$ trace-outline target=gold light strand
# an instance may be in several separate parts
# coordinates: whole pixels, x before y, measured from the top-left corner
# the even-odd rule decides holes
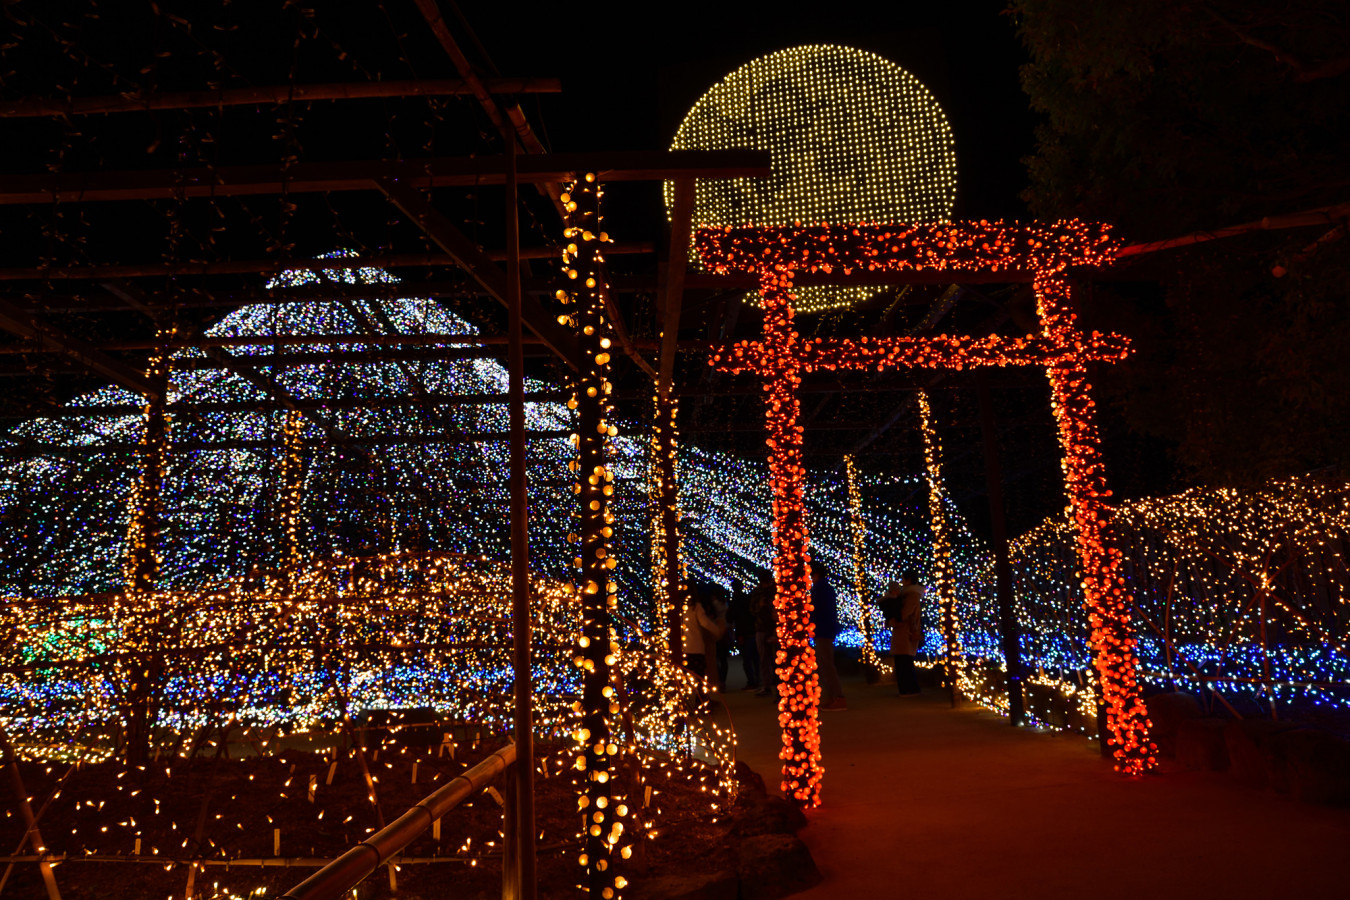
[[[281,478],[283,495],[282,522],[284,534],[283,561],[288,570],[294,570],[301,563],[302,551],[299,531],[302,518],[304,477],[302,437],[304,422],[301,413],[295,410],[286,410],[283,426],[284,449],[281,464]]]
[[[171,343],[176,334],[176,327],[158,329],[157,348],[146,375],[155,392],[146,399],[139,456],[141,464],[140,478],[132,487],[126,544],[125,597],[113,599],[112,618],[122,651],[114,669],[113,682],[120,697],[125,733],[124,755],[128,765],[142,765],[147,761],[164,671],[160,650],[163,634],[164,599],[154,594],[161,561],[160,533],[163,519],[163,489],[169,442],[169,418],[167,409],[172,362]]]
[[[600,201],[603,192],[591,173],[575,183],[560,197],[567,210],[563,272],[571,287],[556,294],[569,310],[560,320],[571,325],[577,338],[579,370],[576,393],[568,404],[578,412],[576,475],[580,517],[577,534],[581,621],[574,662],[581,670],[582,687],[575,767],[584,774],[578,801],[583,826],[581,864],[585,868],[586,888],[593,897],[616,900],[627,883],[621,862],[631,857],[634,832],[626,797],[618,778],[620,768],[619,699],[620,646],[615,626],[617,584],[611,578],[617,563],[611,548],[615,519],[609,504],[614,491],[610,439],[619,433],[612,420],[610,369],[612,327],[605,314],[602,279],[603,246],[610,238],[601,228]]]
[[[872,624],[872,608],[866,593],[865,549],[866,525],[862,513],[862,496],[858,486],[855,459],[851,453],[845,459],[854,565],[854,582],[860,610],[860,628],[863,642],[862,653],[863,663],[879,673],[888,672],[890,667],[876,654]]]
[[[649,505],[651,521],[651,550],[655,629],[674,661],[678,664],[683,660],[681,622],[684,604],[684,564],[679,524],[678,477],[678,434],[676,425],[678,401],[672,397],[662,398],[658,393],[654,398],[653,428],[649,464]]]
[[[917,395],[924,448],[925,464],[929,486],[929,509],[934,539],[933,583],[939,602],[945,647],[944,656],[948,680],[954,693],[960,693],[960,686],[964,677],[955,586],[951,570],[951,541],[944,507],[945,489],[941,466],[941,443],[932,422],[932,411],[926,391],[920,390]]]
[[[162,492],[169,438],[169,418],[167,404],[172,356],[168,348],[176,333],[176,328],[160,329],[157,339],[159,347],[150,362],[147,379],[156,388],[156,393],[146,398],[143,414],[143,430],[138,453],[141,464],[140,476],[133,484],[129,502],[129,514],[123,571],[127,591],[132,594],[152,590],[158,573],[161,552],[157,544],[163,509]]]

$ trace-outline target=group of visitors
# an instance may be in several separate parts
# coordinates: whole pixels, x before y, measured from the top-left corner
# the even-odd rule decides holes
[[[747,682],[742,690],[755,690],[758,695],[769,695],[777,685],[776,660],[778,647],[774,601],[776,588],[773,576],[767,572],[747,595],[740,579],[732,579],[730,596],[720,585],[693,583],[683,619],[683,646],[687,669],[706,681],[711,690],[725,690],[729,659],[733,646],[740,657]],[[901,697],[916,697],[920,692],[915,661],[922,640],[921,611],[923,592],[916,569],[904,571],[901,582],[891,582],[879,604],[885,623],[890,628],[897,687]],[[814,627],[813,646],[821,693],[820,707],[823,711],[848,709],[835,662],[834,643],[841,630],[837,597],[824,564],[817,561],[811,563],[812,622]]]

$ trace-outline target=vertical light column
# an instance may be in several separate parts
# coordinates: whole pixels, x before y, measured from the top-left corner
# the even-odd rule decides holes
[[[281,479],[283,488],[282,507],[283,546],[282,563],[288,579],[293,579],[302,557],[300,534],[303,500],[304,473],[302,439],[304,421],[302,416],[297,410],[286,410],[283,426],[283,454],[281,462]]]
[[[657,394],[655,401],[652,443],[652,494],[650,498],[652,515],[652,553],[654,600],[654,629],[661,631],[672,661],[677,666],[682,665],[682,619],[685,597],[682,558],[682,543],[679,531],[677,399]]]
[[[873,634],[872,611],[866,593],[866,577],[864,552],[866,536],[866,526],[862,513],[862,497],[857,482],[857,474],[854,456],[850,454],[845,456],[846,473],[854,567],[854,582],[860,610],[860,627],[863,640],[862,661],[876,673],[888,669],[875,651]]]
[[[765,390],[775,555],[774,567],[777,590],[775,598],[779,644],[777,671],[780,680],[779,721],[782,730],[783,794],[803,807],[819,806],[823,770],[819,731],[820,686],[810,642],[814,632],[807,560],[808,536],[804,506],[805,480],[797,388],[802,367],[799,355],[799,339],[794,329],[790,272],[779,265],[761,274],[764,317],[764,358],[761,362]]]
[[[169,343],[176,334],[175,328],[158,332],[159,348],[151,359],[147,379],[155,388],[155,392],[147,397],[143,412],[143,432],[138,454],[141,467],[140,475],[132,488],[124,561],[124,575],[127,593],[132,594],[153,591],[158,574],[159,562],[158,537],[162,522],[162,487],[168,450],[168,431],[167,396],[171,358]]]
[[[934,540],[933,585],[939,601],[945,647],[944,658],[947,679],[955,702],[959,694],[959,685],[963,675],[963,657],[959,633],[959,617],[956,605],[956,591],[951,569],[951,540],[944,506],[945,488],[942,471],[942,450],[940,441],[932,422],[932,411],[926,391],[919,391],[917,395],[924,448],[925,463],[929,487],[929,511]]]
[[[157,656],[161,609],[154,593],[159,571],[163,505],[162,490],[169,444],[167,403],[172,355],[171,344],[177,330],[171,327],[158,331],[158,346],[146,376],[155,391],[146,398],[143,435],[139,449],[140,477],[132,486],[124,562],[125,592],[122,601],[114,600],[113,616],[129,659],[128,669],[119,665],[116,678],[123,694],[126,737],[125,759],[129,765],[144,765],[148,759],[150,731],[157,716],[158,685],[163,675],[163,663]]]
[[[585,774],[578,801],[583,821],[583,851],[580,861],[585,870],[585,886],[593,898],[618,898],[626,884],[622,862],[631,856],[631,841],[634,833],[618,776],[620,746],[613,727],[619,711],[616,683],[620,647],[614,621],[617,610],[617,585],[611,577],[617,564],[611,548],[615,519],[609,505],[614,491],[610,439],[617,434],[610,401],[611,324],[605,316],[601,279],[602,247],[610,238],[601,229],[600,203],[602,192],[591,173],[570,186],[561,198],[568,212],[563,267],[571,288],[558,293],[568,312],[559,318],[574,329],[578,346],[578,377],[576,393],[568,404],[578,412],[577,459],[573,462],[579,506],[579,528],[570,537],[577,545],[581,622],[574,662],[581,669],[582,691],[576,768]]]
[[[1100,440],[1095,421],[1095,406],[1083,363],[1074,361],[1048,366],[1047,372],[1062,451],[1066,493],[1077,531],[1077,546],[1083,574],[1084,600],[1091,630],[1090,643],[1106,716],[1107,739],[1118,771],[1134,775],[1156,766],[1156,747],[1147,734],[1151,726],[1137,683],[1137,661],[1129,598],[1122,573],[1122,554],[1106,542],[1112,514],[1100,451]],[[1059,342],[1071,341],[1077,334],[1069,284],[1060,272],[1040,272],[1033,281],[1044,335]]]

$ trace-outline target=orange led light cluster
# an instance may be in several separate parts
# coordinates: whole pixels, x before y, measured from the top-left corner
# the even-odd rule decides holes
[[[802,507],[801,432],[796,391],[804,373],[818,370],[911,367],[1038,366],[1047,370],[1063,455],[1066,492],[1075,517],[1095,663],[1117,769],[1133,775],[1153,766],[1155,748],[1148,738],[1149,722],[1137,687],[1135,650],[1119,554],[1105,544],[1110,515],[1086,370],[1088,362],[1117,360],[1128,354],[1129,340],[1119,335],[1085,334],[1076,328],[1065,272],[1070,266],[1111,264],[1118,248],[1105,225],[1076,221],[1025,225],[985,221],[915,225],[882,224],[704,228],[695,233],[695,246],[712,272],[745,271],[759,274],[765,309],[763,340],[740,343],[715,354],[711,363],[728,372],[759,374],[765,381],[774,513],[779,620],[785,794],[807,805],[818,805],[821,772],[816,712],[819,691],[812,662],[799,659],[811,636],[809,595],[805,573],[807,536]],[[1042,328],[1040,335],[1015,338],[945,336],[802,341],[794,331],[792,283],[795,272],[903,272],[922,269],[952,272],[1007,272],[1032,273]]]
[[[920,224],[877,224],[707,228],[698,230],[694,243],[706,266],[716,274],[734,270],[756,272],[778,265],[792,272],[903,272],[919,270],[965,272],[1061,271],[1067,267],[1109,265],[1120,247],[1111,237],[1109,226],[1075,220],[1030,224],[982,221],[975,222]]]
[[[802,368],[798,336],[792,324],[794,314],[790,295],[791,275],[779,266],[760,273],[764,312],[763,367],[766,394],[770,477],[773,496],[774,574],[777,587],[775,603],[779,649],[775,660],[779,679],[779,722],[782,730],[783,794],[801,805],[811,807],[820,803],[820,783],[824,770],[821,759],[818,713],[820,694],[815,658],[810,642],[814,634],[807,549],[808,537],[804,505],[806,473],[802,456],[802,427],[798,424],[799,406],[796,389]]]

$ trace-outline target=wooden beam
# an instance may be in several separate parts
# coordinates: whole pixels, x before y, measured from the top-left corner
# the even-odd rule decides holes
[[[146,95],[124,94],[113,96],[54,98],[31,98],[0,103],[0,118],[52,117],[164,110],[270,105],[331,100],[463,95],[474,92],[466,79],[420,79],[348,83],[296,84],[195,91],[154,93]],[[557,93],[561,91],[561,81],[555,78],[480,78],[478,86],[492,94],[518,94]]]
[[[621,311],[616,300],[605,281],[601,282],[601,291],[607,315],[613,327],[615,335],[626,355],[646,374],[654,381],[658,380],[657,372],[639,351],[639,345],[651,343],[638,339],[633,339],[629,333]],[[602,262],[600,269],[602,278],[608,279],[608,275]]]
[[[434,406],[455,405],[490,405],[510,402],[507,394],[475,392],[463,394],[428,394],[421,398],[408,395],[391,397],[349,398],[332,398],[316,400],[294,399],[284,404],[274,400],[236,402],[184,401],[168,404],[169,413],[229,413],[274,412],[289,409],[307,411],[395,409],[429,404]],[[64,406],[51,410],[4,417],[12,419],[32,419],[115,418],[141,414],[142,406],[133,404],[101,404],[80,406]],[[572,394],[566,391],[542,391],[525,393],[525,402],[565,402]]]
[[[389,347],[381,349],[351,351],[242,354],[232,357],[232,361],[241,361],[253,366],[281,367],[315,365],[364,365],[415,362],[445,362],[457,360],[491,358],[499,356],[501,350],[485,347],[432,348],[405,348]],[[232,364],[209,358],[185,357],[174,360],[174,368],[181,371],[230,368]],[[543,352],[539,345],[534,345],[535,355]]]
[[[393,162],[305,162],[286,168],[276,165],[137,171],[69,173],[50,175],[0,175],[0,204],[37,204],[224,197],[229,196],[331,192],[374,189],[379,180],[390,180],[426,188],[504,184],[507,165],[502,157],[449,157]],[[519,181],[534,183],[570,181],[590,171],[604,182],[668,180],[693,177],[702,178],[764,177],[770,173],[768,152],[740,149],[707,151],[686,150],[534,155],[519,158]]]
[[[443,250],[452,257],[492,296],[505,306],[508,299],[506,276],[424,196],[420,190],[391,179],[381,179],[379,187],[399,209],[415,223]],[[521,312],[523,323],[562,360],[575,368],[575,342],[573,336],[544,310],[537,297],[521,295]]]
[[[412,446],[506,441],[509,436],[507,432],[493,431],[487,432],[429,435],[392,435],[345,437],[339,442],[307,439],[302,443],[311,447],[320,447],[330,443],[360,447]],[[0,448],[0,453],[13,457],[21,457],[46,454],[75,457],[108,453],[134,453],[143,446],[137,442],[120,442],[97,444],[59,444],[44,442],[19,442]],[[215,441],[175,441],[171,447],[173,453],[237,450],[266,450],[286,446],[283,439],[240,439]],[[527,438],[540,440],[566,438],[572,432],[565,430],[539,430],[526,432]]]
[[[31,316],[24,310],[0,299],[0,327],[22,338],[33,341],[39,348],[55,351],[70,357],[91,370],[111,379],[116,384],[147,397],[157,393],[147,375],[118,360],[108,356],[95,346],[65,333],[44,322]]]
[[[414,334],[366,334],[298,335],[210,336],[174,340],[159,344],[152,340],[114,341],[101,344],[100,348],[106,351],[139,351],[152,350],[162,346],[170,350],[190,349],[214,346],[225,347],[287,347],[360,345],[389,346],[457,345],[447,349],[461,349],[465,347],[492,346],[506,344],[506,336],[439,333],[418,333]],[[21,345],[0,346],[0,356],[33,352],[32,348]],[[526,339],[526,343],[539,343],[537,339]]]
[[[1261,230],[1275,230],[1315,226],[1324,227],[1341,223],[1350,215],[1350,202],[1293,213],[1273,216],[1246,223],[1192,234],[1167,240],[1127,245],[1117,253],[1117,258],[1122,259],[1169,249],[1217,240]]]
[[[230,347],[285,347],[362,345],[381,346],[457,345],[484,346],[505,344],[505,337],[496,335],[487,336],[455,333],[418,333],[412,334],[256,335],[252,336],[206,336],[168,341],[161,344],[151,340],[114,341],[101,344],[101,349],[108,351],[137,351],[152,350],[162,346],[170,350],[192,349],[211,346]],[[11,345],[0,347],[0,355],[31,352],[29,348]]]
[[[665,282],[661,294],[663,302],[662,339],[658,385],[658,395],[663,398],[668,397],[671,391],[690,242],[691,238],[694,191],[694,179],[685,178],[674,181],[674,194]]]
[[[847,274],[838,270],[832,273],[799,271],[793,273],[793,287],[820,286],[863,286],[896,287],[912,284],[990,284],[1031,283],[1034,272],[1013,270],[994,273],[982,272],[955,272],[935,269],[895,273],[871,272],[856,270]],[[759,286],[758,276],[752,273],[737,273],[719,274],[707,272],[690,272],[685,277],[685,290],[742,290],[755,293]],[[617,275],[611,280],[611,287],[616,290],[651,291],[660,287],[659,282],[649,274]]]
[[[426,20],[433,34],[446,52],[468,86],[469,90],[476,98],[498,132],[506,138],[510,140],[510,130],[495,101],[486,87],[456,43],[438,8],[436,0],[413,0]]]
[[[223,260],[169,264],[150,263],[12,268],[0,269],[0,280],[96,280],[147,277],[227,275],[238,274],[275,274],[287,271],[318,271],[361,268],[455,267],[459,265],[454,258],[440,254],[402,253],[328,259],[293,259]],[[540,247],[522,250],[521,259],[561,259],[561,248]],[[613,244],[607,251],[617,254],[638,254],[654,252],[651,243]],[[485,254],[489,260],[500,261],[506,257],[503,251],[492,251]]]

